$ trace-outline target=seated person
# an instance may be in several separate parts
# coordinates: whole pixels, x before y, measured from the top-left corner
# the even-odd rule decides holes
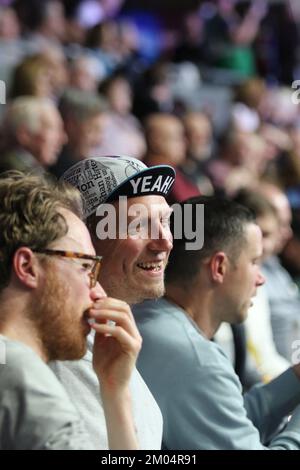
[[[168,449],[238,450],[289,449],[300,449],[300,365],[295,365],[268,384],[256,386],[243,396],[241,385],[230,361],[220,347],[210,340],[223,322],[238,323],[244,321],[256,291],[264,282],[259,263],[262,252],[262,234],[255,222],[254,215],[247,209],[232,202],[213,197],[200,196],[180,204],[181,210],[174,213],[173,225],[174,245],[166,271],[166,295],[157,301],[148,301],[134,308],[135,317],[143,339],[143,346],[138,363],[138,367],[148,384],[161,409],[164,419],[163,446]],[[275,433],[284,416],[292,412],[292,416],[285,429],[280,434]],[[190,227],[203,227],[203,233],[194,232],[194,242]],[[189,205],[189,227],[186,217]]]
[[[141,343],[129,306],[121,301],[108,298],[97,281],[101,258],[96,256],[87,228],[80,219],[81,211],[79,193],[73,188],[58,187],[38,176],[25,176],[17,171],[3,175],[0,179],[0,312],[0,336],[1,350],[5,352],[5,360],[0,365],[0,449],[54,449],[89,449],[93,448],[82,421],[66,392],[47,364],[51,359],[74,360],[82,357],[87,349],[86,338],[92,328],[95,332],[93,363],[96,378],[101,375],[101,392],[107,427],[109,446],[113,449],[136,449],[138,445],[131,409],[131,398],[128,385]],[[111,325],[108,320],[113,320],[116,326]]]
[[[165,200],[175,180],[175,172],[171,167],[164,165],[148,168],[140,161],[130,157],[114,156],[89,158],[72,166],[63,175],[64,180],[77,187],[81,193],[84,200],[86,222],[97,254],[103,257],[99,280],[108,295],[124,301],[131,305],[141,302],[145,299],[156,299],[164,294],[164,274],[172,244],[169,222],[171,210]],[[81,361],[54,361],[50,366],[69,393],[85,424],[91,440],[97,449],[108,449],[106,426],[99,429],[98,422],[104,419],[103,404],[98,392],[98,381],[92,366],[93,359],[92,354],[94,341],[94,337],[92,333],[88,337],[88,351]],[[149,389],[139,373],[135,368],[130,383],[134,420],[141,449],[160,449],[162,438],[162,419],[160,410]],[[136,213],[141,215],[143,224],[151,229],[145,233],[140,232],[134,216]]]

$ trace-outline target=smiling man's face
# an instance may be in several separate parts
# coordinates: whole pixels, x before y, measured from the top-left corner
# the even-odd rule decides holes
[[[164,272],[172,245],[172,238],[169,226],[170,208],[163,197],[151,195],[127,199],[128,212],[136,204],[142,205],[144,209],[148,214],[148,219],[143,221],[157,233],[159,237],[151,238],[150,229],[147,238],[143,232],[140,237],[137,233],[133,235],[129,229],[126,239],[104,240],[94,239],[94,244],[97,254],[104,256],[102,264],[99,281],[109,296],[115,297],[131,304],[138,303],[146,299],[160,298],[164,293]],[[128,216],[127,221],[129,225],[135,218]],[[119,203],[114,203],[118,215],[119,209]]]

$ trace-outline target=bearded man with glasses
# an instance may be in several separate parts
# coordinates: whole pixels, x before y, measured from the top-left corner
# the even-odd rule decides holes
[[[25,175],[17,171],[1,175],[0,184],[0,332],[1,351],[5,350],[5,359],[0,365],[0,449],[89,449],[93,448],[83,423],[65,390],[47,365],[50,360],[79,360],[86,352],[87,346],[86,339],[91,330],[97,332],[93,354],[93,365],[96,377],[101,377],[101,392],[110,449],[137,449],[138,443],[131,408],[131,397],[129,382],[141,344],[141,339],[134,322],[129,306],[124,302],[107,297],[98,280],[101,258],[96,256],[87,228],[81,220],[81,206],[79,193],[73,188],[60,187],[39,176]]]

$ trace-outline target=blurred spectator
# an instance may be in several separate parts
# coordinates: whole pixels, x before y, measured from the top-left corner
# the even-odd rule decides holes
[[[137,80],[146,67],[146,60],[142,57],[140,49],[141,45],[140,43],[141,41],[139,30],[134,22],[126,18],[119,21],[119,48],[121,59],[121,64],[120,69],[126,76],[133,85]]]
[[[257,291],[257,295],[254,298],[245,323],[247,339],[248,351],[262,376],[263,380],[267,382],[279,375],[289,367],[290,363],[277,352],[273,337],[271,321],[271,315],[266,286],[264,285]],[[235,201],[245,206],[255,214],[256,222],[262,231],[263,241],[263,252],[261,261],[266,261],[269,257],[274,255],[277,240],[279,224],[276,211],[269,201],[263,195],[251,190],[242,190],[235,196]]]
[[[203,20],[200,15],[198,11],[191,11],[184,15],[182,25],[181,38],[179,39],[179,43],[174,52],[173,58],[174,62],[183,62],[188,61],[192,62],[196,64],[200,64],[204,60],[205,54],[203,45],[204,37],[204,25]]]
[[[90,49],[104,68],[105,72],[105,75],[110,75],[121,64],[121,60],[119,36],[119,30],[117,22],[113,20],[108,20],[104,22],[97,24],[87,32],[86,41],[86,47]]]
[[[68,140],[62,151],[56,165],[50,169],[58,178],[73,164],[85,158],[93,156],[102,142],[104,130],[106,123],[106,113],[107,105],[100,97],[92,93],[74,89],[67,89],[62,97],[60,104],[60,108]]]
[[[18,64],[12,75],[12,81],[10,89],[10,95],[12,99],[16,98],[20,96],[28,95],[51,98],[55,100],[59,97],[67,83],[67,75],[65,58],[60,48],[52,46],[44,49],[43,52],[26,57],[23,61]]]
[[[83,25],[78,15],[78,7],[82,0],[63,0],[64,5],[65,19],[65,39],[68,44],[83,45],[85,41],[85,34],[86,28],[90,27],[94,24]],[[99,20],[94,13],[93,18],[97,24]]]
[[[176,111],[176,104],[173,97],[170,76],[170,64],[164,61],[158,61],[144,73],[136,87],[135,91],[133,107],[133,113],[141,120],[145,118],[152,113],[162,112],[167,113]]]
[[[266,13],[266,2],[263,0],[250,2],[248,10],[241,17],[235,8],[236,0],[217,0],[216,10],[214,15],[206,21],[205,28],[205,47],[207,54],[207,59],[212,65],[234,70],[242,76],[253,76],[255,73],[255,63],[252,45],[257,35],[261,21]]]
[[[0,5],[0,79],[6,82],[7,93],[9,92],[11,76],[14,68],[22,59],[24,55],[23,44],[20,36],[21,26],[14,10],[10,7]],[[0,118],[3,113],[3,109],[0,108]]]
[[[105,76],[109,76],[117,70],[121,70],[132,81],[136,81],[140,73],[144,70],[145,66],[144,61],[139,51],[140,43],[139,31],[134,22],[124,18],[114,19],[110,18],[96,25],[87,31],[85,44],[100,63],[104,70]]]
[[[132,102],[132,92],[128,80],[119,73],[110,77],[100,85],[99,91],[105,96],[110,108],[108,115],[106,129],[103,138],[103,142],[97,150],[97,155],[128,155],[140,159],[144,156],[146,149],[145,139],[139,121],[131,114]]]
[[[263,97],[260,107],[260,113],[263,120],[267,122],[275,125],[280,127],[284,127],[293,125],[297,119],[299,115],[299,111],[297,105],[296,107],[291,98],[291,89],[284,87],[273,87],[266,90],[266,92]]]
[[[114,17],[118,12],[125,0],[76,0],[71,2],[67,0],[67,5],[71,3],[76,4],[74,6],[77,19],[83,27],[91,27],[98,23],[99,23],[108,18]]]
[[[233,194],[243,187],[252,187],[263,174],[268,163],[268,156],[266,144],[263,138],[256,134],[248,132],[248,133],[232,129],[232,130],[226,133],[220,144],[220,152],[217,158],[208,163],[207,168],[208,175],[211,179],[216,190],[223,191],[230,195]]]
[[[285,188],[289,188],[293,186],[300,186],[300,124],[296,122],[289,130],[289,134],[291,141],[291,147],[289,155],[289,163],[287,166],[285,173]]]
[[[40,97],[48,97],[52,96],[52,89],[50,77],[50,71],[49,66],[45,58],[42,54],[38,54],[26,58],[17,66],[13,73],[10,94],[11,98],[13,99],[21,96],[28,95]]]
[[[266,91],[266,86],[264,81],[259,78],[252,78],[245,81],[237,87],[236,92],[235,101],[236,101],[232,108],[232,112],[233,126],[237,129],[246,132],[255,132],[258,130],[261,121],[259,111],[262,99]]]
[[[13,41],[19,38],[20,32],[20,25],[16,14],[13,8],[9,7],[1,6],[0,4],[0,41]]]
[[[278,352],[290,362],[293,352],[293,344],[300,336],[300,295],[296,285],[287,271],[283,268],[277,255],[281,252],[292,235],[291,226],[291,212],[288,200],[284,193],[277,187],[268,183],[260,184],[259,189],[274,207],[278,217],[279,223],[275,248],[273,256],[269,257],[263,264],[263,273],[266,279],[266,286],[271,314],[271,320],[274,339]]]
[[[291,151],[292,147],[292,141],[288,133],[283,129],[278,126],[271,124],[267,123],[263,123],[260,128],[258,133],[265,141],[268,147],[268,159],[273,161],[278,158],[284,153]]]
[[[68,81],[67,64],[66,58],[61,47],[58,47],[54,45],[50,45],[43,48],[43,55],[49,67],[50,73],[50,81],[52,89],[52,98],[57,101],[60,97],[64,89],[67,85]]]
[[[249,108],[255,110],[259,110],[262,99],[267,90],[265,81],[258,77],[253,77],[246,80],[236,87],[236,91],[235,98],[236,102],[240,102],[244,104]]]
[[[169,203],[179,202],[188,197],[199,195],[200,191],[198,187],[183,174],[179,167],[184,163],[186,156],[186,144],[184,134],[184,128],[179,118],[170,114],[162,113],[149,115],[145,123],[145,134],[147,146],[147,150],[145,159],[145,163],[149,166],[164,164],[170,165],[176,169],[176,179],[172,189],[169,195]]]
[[[108,2],[101,0],[64,0],[66,29],[66,37],[68,43],[75,43],[83,45],[85,41],[85,31],[103,22],[107,19],[112,18],[116,15],[121,7],[124,0],[109,0]]]
[[[288,129],[288,134],[291,140],[291,147],[290,152],[286,153],[285,158],[280,161],[278,167],[278,175],[279,181],[281,185],[284,189],[288,197],[291,207],[297,213],[300,207],[300,130],[299,123],[296,123]]]
[[[261,182],[260,187],[260,191],[269,201],[274,207],[276,211],[279,222],[279,226],[277,236],[277,242],[275,248],[276,253],[280,254],[285,246],[292,236],[292,232],[291,227],[292,216],[290,207],[289,202],[286,196],[282,190],[278,187],[272,184],[265,182],[266,183]]]
[[[161,163],[170,164],[174,167],[177,167],[183,163],[185,159],[186,145],[183,126],[179,118],[171,114],[163,113],[157,113],[149,115],[145,123],[145,131],[147,146],[146,160],[151,162],[152,166],[154,161]]]
[[[5,144],[0,159],[0,172],[14,169],[22,171],[26,171],[35,170],[40,172],[56,162],[59,153],[66,140],[61,118],[56,108],[51,101],[45,99],[34,97],[20,97],[12,102],[5,115],[3,126],[3,134],[5,138]]]
[[[86,53],[82,53],[76,57],[70,62],[69,69],[69,83],[71,87],[84,91],[93,92],[96,94],[99,82],[103,79],[105,73],[104,68],[97,59]]]
[[[271,83],[282,83],[289,86],[295,77],[296,69],[298,64],[299,44],[299,15],[296,10],[299,10],[298,0],[285,0],[287,1],[270,2],[269,13],[262,23],[259,32],[256,45],[256,52],[258,68],[260,75],[264,76]]]
[[[66,5],[70,7],[70,3],[72,6],[72,15],[76,21],[81,27],[85,29],[90,28],[103,21],[104,15],[102,6],[102,2],[98,0],[74,0],[69,1],[67,0]]]
[[[36,49],[38,49],[48,44],[58,44],[64,39],[65,27],[64,9],[61,1],[57,0],[46,0],[42,1],[38,0],[29,0],[25,2],[22,0],[16,0],[14,5],[28,39]]]
[[[291,225],[293,233],[293,235],[287,243],[282,252],[280,257],[283,265],[287,270],[300,290],[300,212],[299,207],[292,210],[292,221]]]
[[[188,157],[192,160],[200,162],[203,162],[211,158],[212,154],[213,138],[213,130],[211,121],[205,113],[198,111],[191,111],[186,113],[183,117],[183,122],[185,129],[185,133],[187,141],[187,145]]]
[[[194,111],[189,111],[183,117],[183,124],[185,129],[185,133],[187,149],[187,154],[186,159],[181,166],[181,169],[186,176],[196,185],[200,188],[202,193],[207,195],[213,193],[213,187],[208,177],[206,176],[204,168],[205,162],[211,158],[213,149],[213,131],[211,122],[205,113]]]
[[[287,131],[275,125],[271,124],[263,123],[259,130],[259,134],[264,140],[267,146],[266,153],[266,158],[268,162],[264,176],[264,180],[271,182],[284,188],[288,186],[290,180],[297,177],[297,166],[292,154],[292,140]],[[291,168],[293,172],[290,172]]]

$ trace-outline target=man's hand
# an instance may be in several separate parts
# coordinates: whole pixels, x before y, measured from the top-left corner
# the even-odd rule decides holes
[[[90,311],[90,317],[96,321],[91,327],[96,331],[93,353],[93,366],[101,385],[101,393],[106,422],[108,440],[110,449],[126,449],[133,450],[139,447],[134,421],[129,383],[141,346],[142,340],[135,323],[130,307],[125,302],[111,298],[106,297],[96,301]]]
[[[107,297],[95,302],[93,307],[90,311],[90,317],[96,320],[92,327],[96,332],[95,337],[93,355],[93,367],[99,379],[101,379],[101,388],[113,391],[121,390],[127,387],[142,343],[142,339],[137,328],[129,305],[122,301]],[[116,323],[112,325],[109,321]]]

